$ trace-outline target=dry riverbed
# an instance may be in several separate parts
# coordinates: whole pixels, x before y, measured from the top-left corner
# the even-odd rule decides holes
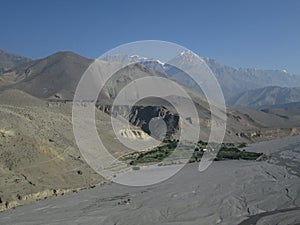
[[[170,179],[157,185],[142,187],[132,187],[124,186],[113,183],[61,197],[30,204],[7,211],[0,214],[0,224],[46,224],[51,225],[66,224],[101,224],[106,225],[123,224],[162,224],[177,225],[226,224],[230,225],[237,224],[245,225],[256,224],[295,224],[300,223],[300,179],[299,175],[300,165],[300,136],[251,145],[247,150],[266,153],[271,158],[266,161],[247,161],[241,160],[219,161],[215,162],[204,172],[198,172],[198,164],[194,163],[188,165],[181,171]],[[159,177],[159,169],[157,173]]]

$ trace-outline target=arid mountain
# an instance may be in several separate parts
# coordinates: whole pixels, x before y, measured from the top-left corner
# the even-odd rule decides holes
[[[212,71],[216,77],[221,87],[227,104],[230,105],[230,101],[233,97],[238,96],[245,91],[274,85],[284,87],[293,87],[300,86],[300,76],[289,74],[288,72],[280,70],[258,70],[260,69],[235,68],[221,64],[221,63],[214,59],[208,58],[202,58],[206,63]],[[173,59],[179,64],[191,64],[194,60],[194,55],[190,52],[184,52]],[[182,72],[173,73],[167,72],[171,77],[184,84],[192,87],[197,90],[198,87],[191,81],[181,76]],[[184,79],[186,80],[179,80]]]
[[[60,52],[43,59],[32,61],[17,68],[1,75],[0,82],[2,89],[18,89],[40,98],[55,98],[72,99],[76,85],[84,72],[92,62],[92,60],[83,57],[71,52]]]
[[[31,61],[29,58],[14,54],[6,52],[2,50],[0,50],[0,74],[1,74],[6,71],[21,65],[25,63],[27,63]]]
[[[119,54],[117,55],[108,55],[102,58],[102,60],[111,62],[138,63],[144,66],[162,74],[171,79],[176,81],[181,84],[187,87],[193,88],[197,91],[201,92],[201,90],[193,79],[190,78],[186,73],[179,69],[167,63],[164,63],[158,60],[154,59],[148,59],[148,58],[135,55],[132,56]],[[186,64],[188,63],[186,59],[187,58],[180,58],[182,57],[180,54],[179,56],[174,58],[173,60],[177,60],[175,61],[180,65]],[[185,54],[186,56],[189,54]]]
[[[78,83],[80,79],[88,68],[94,61],[83,57],[71,52],[59,52],[48,57],[28,63],[7,72],[0,76],[0,90],[17,89],[26,92],[38,98],[45,99],[72,100]],[[163,76],[163,75],[139,64],[134,64],[121,70],[112,77],[108,82],[102,93],[102,97],[106,99],[114,98],[117,92],[129,82],[139,77],[150,76]],[[117,66],[121,63],[113,63],[97,60],[97,66],[105,70],[106,67],[114,64]]]
[[[298,87],[291,88],[285,87],[272,86],[248,91],[243,93],[235,98],[232,98],[229,104],[236,108],[240,108],[259,109],[268,108],[273,107],[271,108],[286,107],[291,107],[293,103],[300,102],[300,88]]]
[[[271,86],[291,87],[295,87],[300,86],[300,75],[295,75],[291,74],[284,70],[265,70],[246,68],[235,68],[223,65],[214,59],[204,58],[204,59],[216,76],[222,88],[225,97],[228,102],[232,97],[237,96],[245,91],[264,87]]]
[[[235,98],[244,92],[249,90],[261,88],[269,86],[294,87],[300,86],[300,76],[290,74],[286,71],[282,70],[265,70],[245,68],[235,68],[221,64],[221,63],[214,59],[202,57],[201,59],[208,65],[216,77],[223,91],[226,103],[231,103],[233,98]],[[182,71],[169,65],[170,63],[178,65],[182,67],[186,65],[192,65],[198,60],[195,60],[195,54],[190,51],[184,51],[168,62],[163,63],[154,59],[150,59],[140,56],[113,55],[104,57],[104,60],[118,62],[139,62],[144,65],[166,75],[167,76],[186,86],[190,87],[201,92],[198,85],[188,76]]]

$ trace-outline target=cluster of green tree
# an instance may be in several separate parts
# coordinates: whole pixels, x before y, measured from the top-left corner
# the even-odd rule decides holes
[[[149,163],[157,163],[168,157],[174,150],[178,145],[179,141],[175,139],[176,140],[166,140],[162,145],[155,148],[153,150],[141,153],[134,159],[130,161],[130,164],[133,165]],[[255,160],[264,154],[263,153],[249,152],[241,148],[247,147],[245,143],[238,144],[230,143],[222,143],[215,159],[216,161],[225,160]],[[200,161],[204,153],[208,151],[208,154],[214,154],[216,147],[212,147],[215,145],[208,145],[208,143],[203,141],[199,141],[196,146],[186,144],[183,148],[181,145],[181,149],[187,149],[194,148],[194,151],[192,155],[189,160],[190,163]]]

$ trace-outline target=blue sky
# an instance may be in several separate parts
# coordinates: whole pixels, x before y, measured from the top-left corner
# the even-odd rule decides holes
[[[28,56],[34,59],[44,57],[57,51],[70,50],[87,57],[97,57],[118,45],[133,41],[154,39],[174,42],[188,48],[202,56],[215,58],[225,64],[237,67],[249,67],[269,69],[285,69],[290,72],[300,74],[300,1],[296,0],[213,0],[201,1],[183,0],[179,1],[157,0],[140,1],[130,0],[89,0],[83,1],[69,0],[29,0],[25,1],[19,0],[0,0],[1,11],[0,18],[0,49]]]

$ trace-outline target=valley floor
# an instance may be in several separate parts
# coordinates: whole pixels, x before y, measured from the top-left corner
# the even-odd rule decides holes
[[[101,224],[105,225],[160,224],[180,225],[223,224],[231,225],[236,224],[244,225],[257,224],[296,224],[300,222],[300,136],[250,145],[247,150],[252,151],[263,152],[270,156],[269,161],[215,161],[205,172],[199,172],[196,163],[187,165],[183,170],[170,179],[160,184],[144,187],[129,187],[116,184],[106,184],[102,186],[69,195],[29,204],[0,214],[0,224],[26,225],[33,224],[46,224],[51,225],[66,224]]]

